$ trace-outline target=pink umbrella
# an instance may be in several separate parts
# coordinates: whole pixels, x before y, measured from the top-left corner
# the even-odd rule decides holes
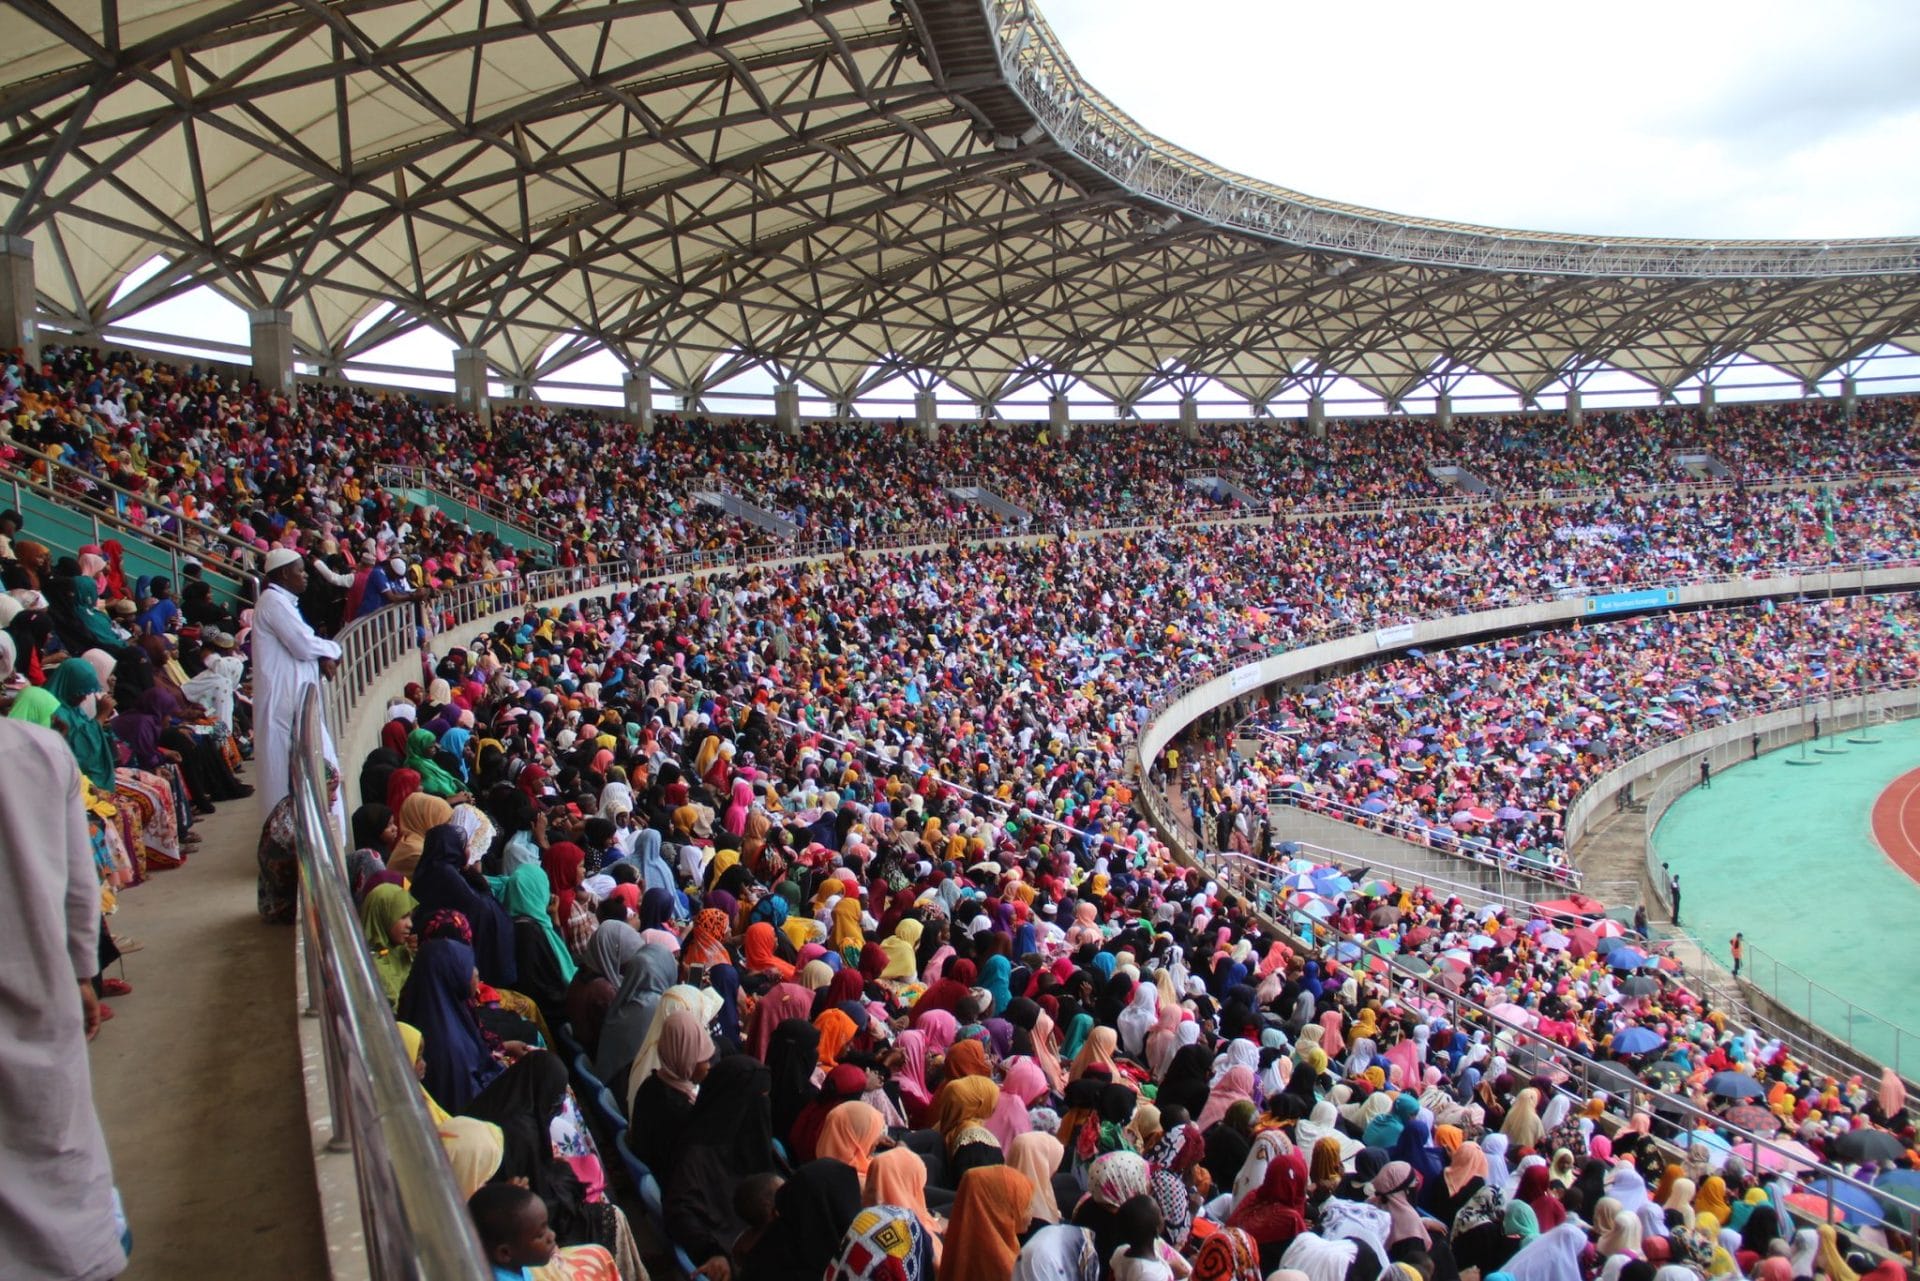
[[[1759,1148],[1758,1163],[1763,1169],[1793,1172],[1800,1172],[1817,1168],[1819,1157],[1803,1144],[1795,1139],[1774,1140],[1771,1146]],[[1736,1148],[1737,1152],[1743,1156],[1750,1155],[1750,1145]]]
[[[1504,1002],[1490,1007],[1490,1014],[1497,1019],[1520,1027],[1530,1029],[1535,1025],[1537,1018],[1535,1014],[1516,1004],[1509,1002]]]

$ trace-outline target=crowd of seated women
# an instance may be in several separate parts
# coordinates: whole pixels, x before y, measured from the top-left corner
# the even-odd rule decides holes
[[[250,752],[248,707],[244,692],[246,627],[213,602],[204,582],[190,580],[179,599],[168,580],[126,576],[116,541],[82,548],[78,557],[56,557],[12,511],[0,516],[0,713],[59,732],[78,764],[104,913],[113,912],[119,894],[160,871],[180,867],[202,840],[195,823],[222,803],[250,796],[254,789],[238,777]],[[116,938],[104,925],[100,932],[100,972],[93,981],[99,996],[128,996],[132,985],[107,969],[138,941]]]
[[[620,1166],[657,1182],[664,1239],[705,1277],[1204,1278],[1511,1275],[1517,1281],[1653,1280],[1662,1266],[1701,1276],[1856,1276],[1849,1250],[1897,1241],[1876,1224],[1810,1237],[1789,1218],[1793,1188],[1653,1107],[1630,1117],[1562,1087],[1554,1046],[1606,1049],[1622,1029],[1673,1023],[1684,1098],[1697,1070],[1732,1065],[1822,1144],[1834,1117],[1913,1141],[1897,1080],[1869,1100],[1744,1032],[1667,976],[1641,995],[1545,937],[1546,928],[1387,887],[1335,887],[1316,948],[1279,939],[1201,870],[1177,866],[1135,812],[1120,749],[1152,677],[1088,668],[1055,638],[1031,647],[1026,617],[1101,597],[1047,576],[1087,570],[1066,552],[837,563],[801,573],[648,585],[570,610],[533,610],[439,659],[436,680],[393,705],[378,748],[359,767],[351,870],[374,960],[413,1042],[450,1156],[495,1265],[511,1275],[636,1275]],[[1450,1021],[1436,993],[1377,960],[1400,951],[1476,957],[1454,984],[1473,997],[1526,1003],[1517,1019]]]

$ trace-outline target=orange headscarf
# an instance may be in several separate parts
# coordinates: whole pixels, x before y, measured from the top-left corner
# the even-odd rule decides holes
[[[849,1165],[864,1181],[873,1158],[874,1148],[886,1134],[885,1120],[877,1109],[862,1101],[854,1100],[837,1105],[827,1116],[816,1140],[815,1149],[817,1158],[837,1160]]]
[[[942,1256],[942,1235],[946,1229],[945,1222],[932,1213],[926,1203],[925,1192],[927,1174],[924,1160],[912,1150],[903,1146],[873,1155],[865,1172],[863,1202],[866,1206],[897,1205],[911,1210],[931,1239],[936,1265]],[[824,1132],[818,1149],[826,1156]],[[843,1105],[835,1110],[836,1114],[852,1105]]]
[[[749,925],[744,935],[743,950],[745,968],[750,973],[772,973],[782,981],[791,981],[796,967],[778,957],[776,951],[777,938],[774,927],[768,922],[760,921]]]
[[[829,1009],[814,1021],[814,1025],[821,1035],[818,1051],[818,1062],[822,1068],[831,1069],[837,1065],[838,1056],[859,1032],[852,1018],[839,1009]]]
[[[1115,1064],[1115,1055],[1117,1048],[1117,1032],[1112,1027],[1100,1026],[1093,1029],[1073,1060],[1068,1076],[1070,1082],[1079,1080],[1089,1068],[1104,1067],[1118,1084],[1122,1079]]]
[[[984,1048],[979,1041],[970,1038],[953,1045],[944,1059],[943,1068],[948,1081],[977,1076],[991,1076],[991,1067]]]
[[[947,1246],[938,1273],[938,1281],[1003,1281],[1012,1274],[1020,1251],[1019,1235],[1027,1226],[1033,1190],[1030,1180],[1018,1170],[1006,1165],[972,1168],[961,1178],[946,1239]]]

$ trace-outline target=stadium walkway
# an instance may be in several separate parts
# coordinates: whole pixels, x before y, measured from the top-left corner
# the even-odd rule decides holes
[[[95,1096],[133,1236],[133,1250],[125,1281],[167,1281],[185,1277],[241,1275],[320,1281],[329,1275],[319,1211],[298,1041],[292,928],[263,925],[255,911],[256,851],[260,814],[253,801],[235,801],[198,825],[205,843],[181,866],[121,895],[113,931],[145,945],[113,970],[133,985],[133,995],[108,999],[114,1014],[90,1048]]]

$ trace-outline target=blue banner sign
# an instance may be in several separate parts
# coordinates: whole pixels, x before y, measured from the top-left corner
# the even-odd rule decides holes
[[[1604,594],[1588,597],[1585,602],[1585,613],[1592,615],[1607,614],[1656,608],[1678,604],[1678,589],[1647,589],[1638,591]]]

